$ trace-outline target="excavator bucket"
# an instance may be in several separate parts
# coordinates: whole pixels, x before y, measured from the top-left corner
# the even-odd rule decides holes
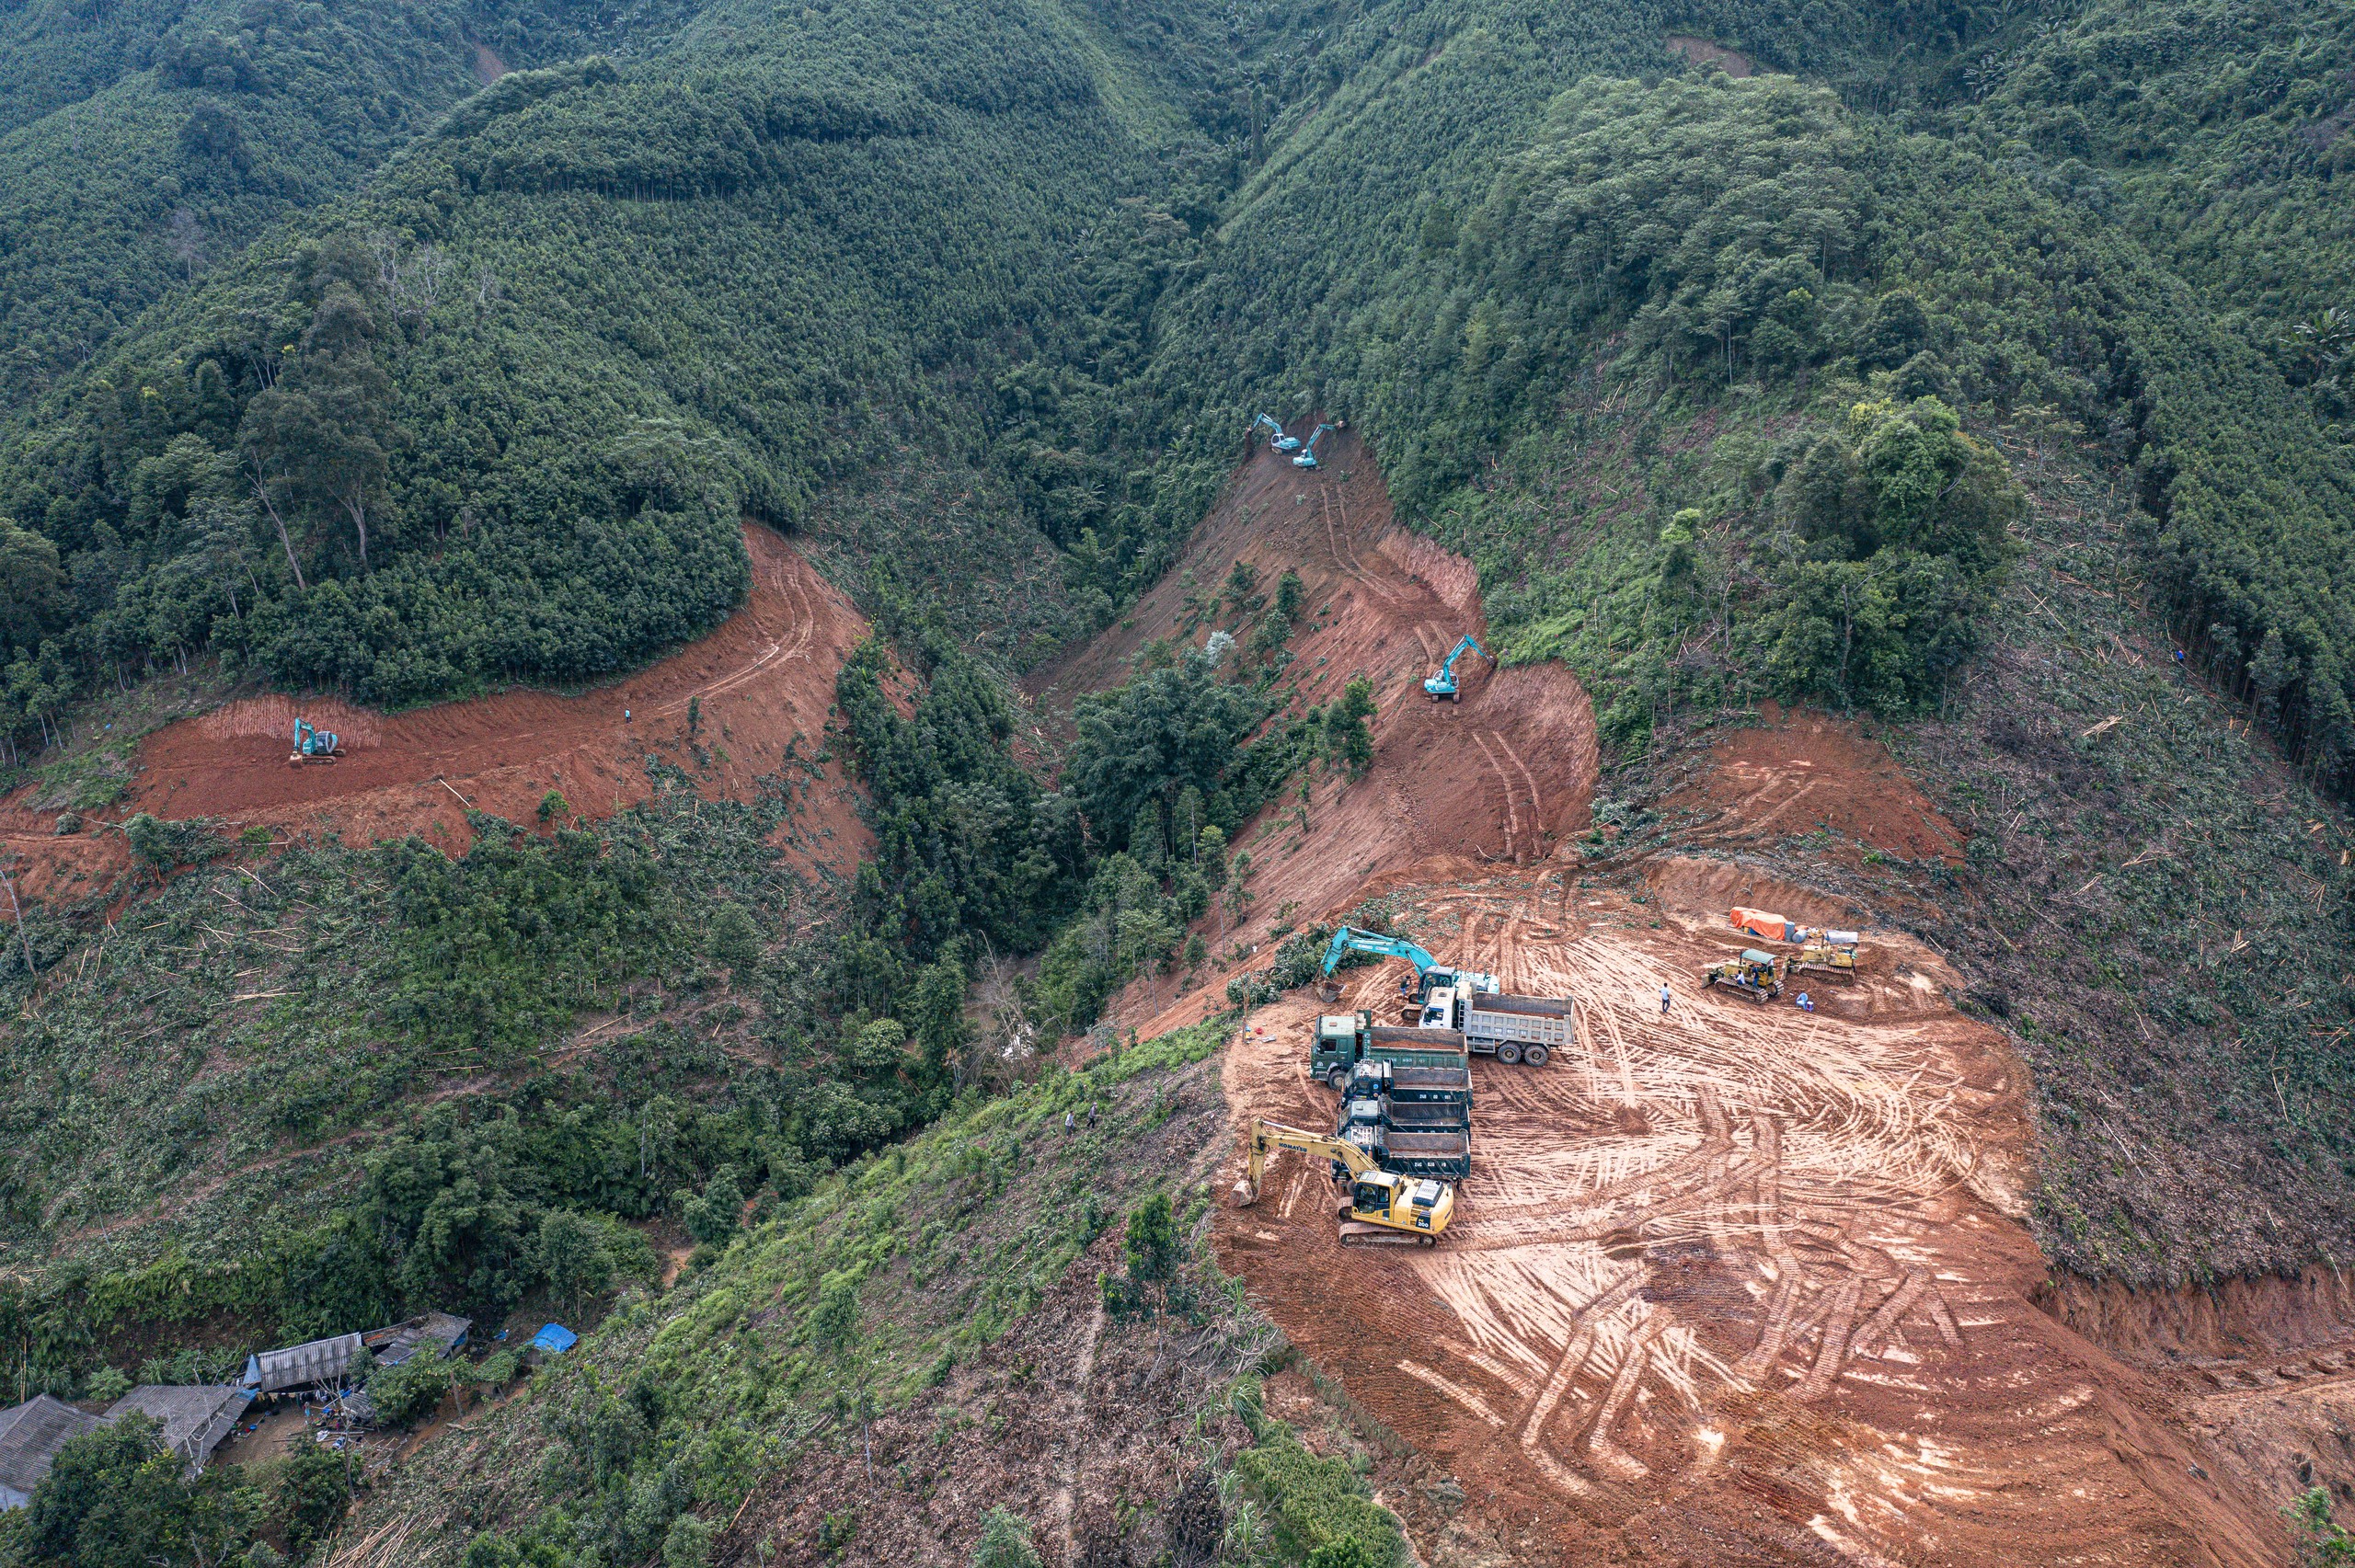
[[[1236,1207],[1246,1207],[1256,1204],[1259,1196],[1259,1188],[1246,1176],[1235,1183],[1230,1191]]]

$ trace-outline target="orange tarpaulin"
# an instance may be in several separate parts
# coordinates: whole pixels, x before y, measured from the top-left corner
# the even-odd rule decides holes
[[[1802,929],[1797,922],[1786,921],[1781,915],[1736,906],[1729,912],[1729,922],[1737,929],[1768,941],[1799,941]]]

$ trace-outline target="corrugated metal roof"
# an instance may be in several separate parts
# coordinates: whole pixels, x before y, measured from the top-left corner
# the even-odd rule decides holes
[[[45,1394],[0,1413],[0,1485],[29,1494],[50,1471],[59,1450],[72,1438],[105,1425],[105,1417],[91,1415]]]
[[[164,1446],[199,1468],[208,1459],[213,1448],[234,1425],[252,1397],[247,1390],[228,1385],[141,1385],[109,1406],[104,1418],[110,1421],[132,1413],[148,1416],[162,1423],[161,1439]]]
[[[249,1357],[244,1384],[258,1392],[271,1392],[338,1381],[362,1345],[362,1335],[354,1333],[278,1349],[260,1352]]]
[[[421,1345],[433,1345],[443,1357],[466,1337],[472,1320],[440,1311],[432,1311],[362,1334],[363,1341],[380,1365],[398,1365],[415,1354]]]

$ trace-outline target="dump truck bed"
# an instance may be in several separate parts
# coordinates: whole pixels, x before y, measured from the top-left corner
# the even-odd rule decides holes
[[[1463,1012],[1468,1050],[1476,1054],[1497,1055],[1502,1059],[1523,1059],[1542,1063],[1555,1052],[1568,1049],[1576,1044],[1575,1004],[1570,999],[1482,994],[1466,1000]]]
[[[1391,1064],[1391,1072],[1384,1092],[1395,1104],[1442,1102],[1468,1106],[1471,1090],[1468,1066],[1461,1059],[1447,1066],[1406,1065]]]
[[[1510,1013],[1534,1017],[1549,1017],[1570,1018],[1576,1010],[1573,999],[1515,996],[1498,993],[1476,993],[1470,1004],[1472,1012]]]
[[[1385,1171],[1453,1181],[1464,1180],[1470,1174],[1470,1139],[1468,1132],[1419,1132],[1387,1130],[1376,1145],[1375,1155]]]
[[[1364,1052],[1366,1058],[1388,1060],[1396,1064],[1446,1066],[1461,1060],[1468,1047],[1465,1035],[1456,1030],[1376,1024],[1368,1030]]]
[[[1384,1123],[1395,1131],[1412,1132],[1463,1131],[1469,1127],[1469,1104],[1458,1100],[1414,1102],[1399,1100],[1395,1094],[1386,1097],[1382,1107]]]

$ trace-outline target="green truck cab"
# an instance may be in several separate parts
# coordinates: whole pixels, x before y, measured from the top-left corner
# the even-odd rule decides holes
[[[1463,1033],[1449,1029],[1376,1025],[1370,1012],[1319,1016],[1312,1044],[1310,1071],[1338,1092],[1346,1091],[1359,1062],[1385,1062],[1390,1068],[1388,1093],[1405,1099],[1469,1097],[1467,1046]]]

